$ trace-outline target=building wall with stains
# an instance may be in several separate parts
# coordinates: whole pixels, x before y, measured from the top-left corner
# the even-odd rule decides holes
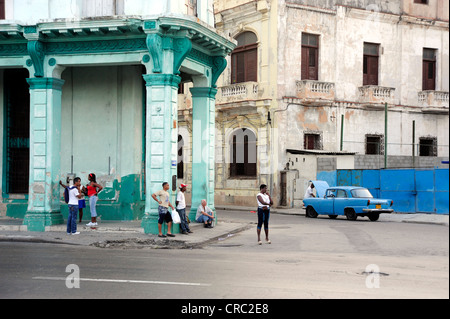
[[[374,0],[323,0],[259,1],[234,0],[230,1],[216,1],[215,8],[219,31],[234,36],[241,30],[260,30],[259,26],[266,22],[265,16],[250,15],[265,4],[271,18],[276,10],[277,20],[276,25],[277,33],[276,40],[272,32],[259,37],[258,48],[269,51],[269,64],[277,65],[270,74],[269,84],[276,80],[276,90],[271,90],[268,97],[272,99],[270,110],[271,122],[263,136],[271,137],[267,147],[270,163],[270,190],[277,206],[282,195],[282,172],[286,171],[289,156],[285,150],[305,150],[305,135],[317,136],[317,148],[312,151],[327,152],[341,152],[345,153],[358,155],[358,165],[363,165],[365,155],[369,164],[373,162],[372,156],[382,157],[386,151],[389,165],[395,165],[407,157],[412,157],[412,147],[414,142],[415,156],[419,156],[419,144],[423,137],[437,140],[435,159],[446,159],[449,153],[448,122],[449,61],[448,28],[448,2],[441,0],[429,1],[429,5],[415,4],[413,0],[384,1]],[[313,81],[303,81],[302,76],[302,36],[306,33],[319,36],[318,79]],[[227,203],[232,205],[251,197],[239,189],[239,184],[247,188],[256,187],[261,178],[250,181],[244,180],[229,188],[224,186],[223,179],[229,184],[235,181],[227,180],[226,165],[216,171],[225,173],[217,177],[216,192],[225,196]],[[364,56],[364,43],[374,43],[379,45],[378,59],[378,85],[366,87],[363,82]],[[423,48],[436,49],[436,92],[423,92]],[[236,118],[248,115],[250,109],[242,106],[255,96],[242,95],[229,101],[228,106],[233,107],[233,112],[224,112],[217,123],[237,122]],[[380,150],[380,155],[367,155],[367,139],[374,136],[380,139],[380,148],[384,148],[387,136],[386,150]],[[230,65],[219,81],[219,89],[232,90]],[[303,178],[301,192],[306,182],[305,176],[314,175],[315,166],[311,165],[311,171],[298,173]],[[385,103],[388,104],[387,134],[385,130]],[[226,153],[227,140],[221,140],[216,143],[224,145],[220,152]],[[257,85],[264,88],[266,78],[260,76]],[[416,161],[414,165],[425,166],[434,161]],[[258,67],[259,73],[266,64],[259,57]],[[416,129],[413,142],[413,121]],[[248,90],[249,82],[241,86]],[[290,180],[290,189],[296,189]],[[305,170],[308,165],[304,164],[300,170]],[[244,118],[244,125],[251,126]]]
[[[388,103],[388,130],[389,144],[388,152],[392,155],[411,155],[412,131],[412,121],[416,121],[417,127],[416,137],[428,135],[437,137],[439,146],[439,155],[448,156],[448,93],[449,89],[448,76],[449,72],[448,57],[448,21],[432,20],[425,22],[421,19],[403,14],[400,3],[395,6],[384,7],[382,2],[371,1],[357,7],[350,1],[343,3],[329,1],[326,7],[313,1],[293,1],[285,4],[280,13],[279,44],[279,99],[283,99],[286,106],[293,103],[284,114],[280,113],[280,122],[289,130],[279,139],[282,144],[280,156],[285,148],[303,148],[302,132],[320,132],[323,137],[323,150],[339,150],[340,144],[341,116],[344,115],[344,145],[345,150],[359,153],[364,152],[364,138],[366,134],[384,135],[385,126],[384,103]],[[311,33],[319,36],[319,61],[318,82],[333,84],[333,93],[331,97],[325,94],[305,103],[305,97],[299,93],[298,84],[301,79],[302,33]],[[439,103],[424,106],[419,99],[419,94],[422,90],[422,64],[424,48],[433,48],[437,51],[436,84],[436,91],[443,91],[445,103],[436,109]],[[363,50],[365,42],[380,44],[378,86],[390,90],[386,97],[363,96]],[[436,4],[429,9],[435,10]],[[299,139],[291,139],[295,135]],[[366,8],[376,9],[371,11]]]

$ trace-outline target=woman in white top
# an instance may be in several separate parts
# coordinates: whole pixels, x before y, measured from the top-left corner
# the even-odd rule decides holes
[[[271,242],[268,236],[269,232],[269,228],[268,226],[270,214],[270,207],[274,204],[270,196],[267,192],[267,185],[263,184],[260,187],[260,192],[257,196],[258,210],[258,224],[257,228],[258,244],[261,245],[262,243],[260,239],[260,235],[262,226],[264,223],[264,228],[266,236],[266,241],[269,245]]]

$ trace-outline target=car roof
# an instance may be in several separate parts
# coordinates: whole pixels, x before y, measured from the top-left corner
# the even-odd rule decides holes
[[[315,186],[318,197],[322,197],[324,196],[327,189],[341,189],[349,191],[355,189],[364,189],[364,187],[356,186],[335,186],[331,187],[326,181],[322,181],[312,180],[310,182],[314,184]]]

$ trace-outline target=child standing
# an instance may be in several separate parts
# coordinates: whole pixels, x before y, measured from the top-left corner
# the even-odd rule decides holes
[[[81,233],[77,231],[77,224],[76,222],[78,210],[78,201],[81,197],[80,192],[81,179],[77,177],[74,180],[74,186],[70,188],[69,189],[69,200],[68,204],[69,210],[69,214],[67,224],[67,234],[70,235],[77,235]]]
[[[89,197],[89,201],[91,216],[91,222],[85,225],[88,226],[97,226],[98,224],[96,220],[97,216],[96,208],[96,204],[98,199],[98,195],[97,195],[103,188],[101,185],[97,184],[96,180],[96,176],[94,173],[90,173],[88,177],[89,182],[87,185],[87,196]]]

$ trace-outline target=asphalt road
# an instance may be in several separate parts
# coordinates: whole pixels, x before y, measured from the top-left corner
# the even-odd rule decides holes
[[[122,298],[139,299],[143,298],[194,299],[247,299],[336,298],[340,299],[373,298],[449,298],[449,228],[444,226],[385,222],[369,222],[367,218],[353,222],[342,219],[332,220],[328,218],[308,219],[304,217],[272,214],[270,222],[270,237],[272,244],[257,245],[255,228],[219,240],[199,249],[138,249],[134,250],[110,249],[52,244],[0,242],[0,298]],[[220,219],[255,223],[255,215],[244,212],[221,212]]]

